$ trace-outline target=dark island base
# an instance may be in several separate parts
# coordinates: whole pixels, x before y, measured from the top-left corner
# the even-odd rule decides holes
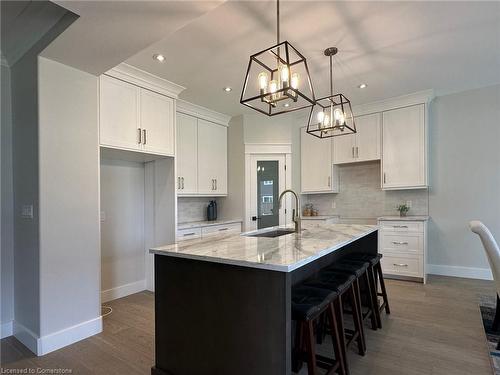
[[[356,252],[375,254],[377,250],[377,231],[289,273],[172,257],[163,255],[155,255],[155,365],[150,372],[154,375],[196,375],[203,374],[226,375],[268,375],[291,374],[291,286],[308,277],[347,253]]]

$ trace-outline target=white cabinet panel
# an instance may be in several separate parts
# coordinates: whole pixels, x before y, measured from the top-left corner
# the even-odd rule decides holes
[[[380,159],[381,133],[380,125],[381,123],[381,113],[377,113],[363,116],[360,116],[355,119],[356,123],[356,131],[357,129],[356,138],[355,153],[356,161],[360,162]]]
[[[170,155],[174,155],[175,136],[174,125],[174,101],[170,98],[145,89],[140,89],[140,127],[143,131],[143,145],[145,151],[157,154]]]
[[[139,108],[138,97],[139,88],[131,84],[106,76],[100,76],[100,145],[126,149],[138,150],[142,147],[139,141],[138,118]]]
[[[355,134],[349,134],[345,135],[333,137],[333,156],[334,154],[333,160],[334,164],[338,164],[351,163],[356,161],[355,156],[355,150],[356,138]]]
[[[198,193],[206,195],[222,195],[227,194],[227,128],[223,126],[200,119],[198,119]]]
[[[386,189],[407,188],[421,188],[427,186],[426,130],[425,119],[425,104],[387,111],[383,113],[382,137],[382,188]]]
[[[321,139],[307,133],[305,127],[301,129],[301,181],[302,193],[321,192],[338,192],[338,179],[333,167],[332,156],[332,142],[331,138]]]
[[[177,160],[177,190],[179,195],[186,194],[196,194],[198,186],[197,184],[198,172],[198,156],[197,133],[197,118],[181,113],[177,113]]]

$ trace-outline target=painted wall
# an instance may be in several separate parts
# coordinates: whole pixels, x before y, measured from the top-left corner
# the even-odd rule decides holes
[[[12,154],[12,131],[11,98],[10,69],[2,64],[1,67],[0,79],[1,87],[1,102],[0,106],[1,118],[1,281],[0,322],[2,329],[1,336],[10,335],[12,330],[12,321],[14,318],[14,256],[13,252],[14,246],[13,205]]]
[[[91,324],[84,334],[92,334],[100,330],[100,265],[99,210],[98,99],[98,77],[44,58],[39,58],[39,153],[40,239],[40,336],[46,336],[75,325],[87,323]],[[66,338],[75,341],[76,337]]]
[[[489,227],[496,239],[500,240],[500,85],[435,98],[431,106],[430,133],[431,187],[429,197],[429,212],[432,218],[429,227],[429,241],[430,246],[429,263],[439,265],[448,265],[462,267],[488,268],[488,264],[478,237],[468,230],[468,222],[474,219],[481,220]]]
[[[101,223],[101,290],[106,291],[122,287],[132,283],[144,282],[145,278],[144,237],[145,172],[144,163],[140,163],[117,160],[101,160],[100,169]]]

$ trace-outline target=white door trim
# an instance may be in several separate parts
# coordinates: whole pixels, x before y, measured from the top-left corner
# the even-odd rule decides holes
[[[251,202],[251,164],[252,156],[280,154],[285,156],[286,173],[285,174],[285,189],[290,189],[292,184],[292,167],[291,144],[264,144],[246,143],[245,146],[245,215],[243,223],[244,227],[244,231],[248,231],[251,223],[251,215],[252,211]],[[291,202],[290,195],[286,197],[285,205],[287,213],[285,219],[285,223],[289,223],[291,220]]]

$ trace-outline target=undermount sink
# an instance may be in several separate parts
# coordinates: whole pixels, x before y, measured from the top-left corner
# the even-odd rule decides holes
[[[250,233],[245,235],[245,236],[254,237],[264,237],[273,238],[281,236],[295,233],[294,229],[273,229],[275,230],[262,231]]]

